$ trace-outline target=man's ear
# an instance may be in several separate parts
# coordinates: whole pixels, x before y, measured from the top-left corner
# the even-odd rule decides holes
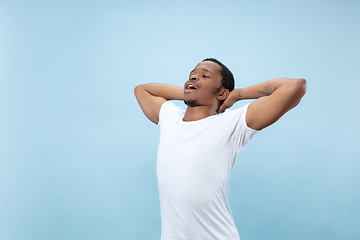
[[[216,98],[221,101],[222,101],[226,99],[227,99],[227,96],[228,98],[230,92],[229,91],[228,89],[222,89],[220,92],[219,96]]]

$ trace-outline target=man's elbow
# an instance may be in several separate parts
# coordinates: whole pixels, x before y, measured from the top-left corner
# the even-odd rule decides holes
[[[291,83],[292,87],[291,88],[294,94],[302,97],[303,96],[304,96],[307,91],[307,81],[303,78],[295,78],[297,79],[292,79]]]
[[[305,93],[307,92],[307,82],[304,78],[300,78],[296,80],[297,84],[297,87],[302,96],[306,94]]]
[[[297,78],[299,79],[295,79],[294,83],[293,87],[294,86],[293,90],[294,102],[292,108],[298,105],[303,97],[307,91],[307,81],[303,78]]]
[[[141,84],[137,85],[134,89],[134,93],[136,97],[137,94],[138,93],[143,90],[143,86],[144,85]]]

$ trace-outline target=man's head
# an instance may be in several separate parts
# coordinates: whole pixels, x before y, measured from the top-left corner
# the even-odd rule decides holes
[[[231,71],[223,64],[221,62],[214,58],[207,58],[202,61],[211,61],[217,63],[221,68],[221,74],[222,78],[221,83],[224,88],[229,90],[230,93],[234,88],[235,84],[233,75]]]
[[[190,73],[189,80],[185,82],[184,89],[184,101],[189,107],[204,106],[220,106],[223,101],[228,97],[230,91],[234,90],[234,80],[233,75],[228,68],[219,61],[213,58],[207,58],[198,64]]]

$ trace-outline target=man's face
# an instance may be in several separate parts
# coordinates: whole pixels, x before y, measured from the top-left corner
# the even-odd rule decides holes
[[[222,87],[221,82],[222,77],[221,74],[221,66],[214,62],[210,61],[205,61],[199,63],[190,73],[189,80],[185,82],[184,89],[184,101],[187,105],[191,107],[200,106],[212,106],[218,103],[218,99],[217,98]]]

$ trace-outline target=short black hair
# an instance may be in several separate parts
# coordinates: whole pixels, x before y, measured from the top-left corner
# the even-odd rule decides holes
[[[229,90],[230,92],[234,89],[235,83],[233,75],[231,71],[222,63],[216,59],[214,58],[207,58],[202,61],[202,62],[207,61],[211,61],[216,63],[221,66],[221,72],[222,78],[221,83],[224,88]]]

